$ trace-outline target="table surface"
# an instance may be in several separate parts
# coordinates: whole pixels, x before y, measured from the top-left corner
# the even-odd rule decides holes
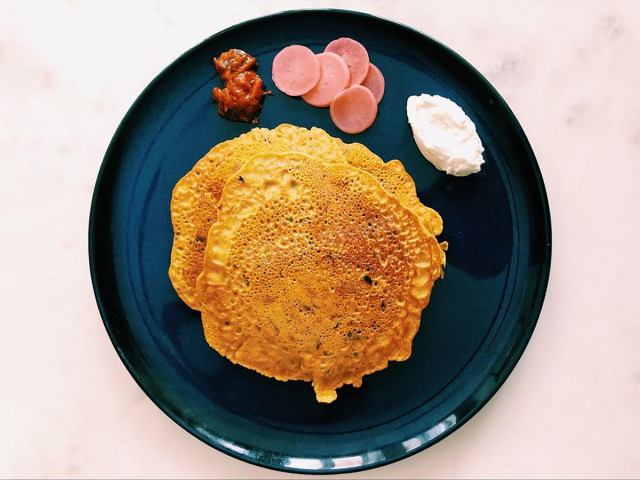
[[[180,54],[221,29],[250,18],[287,9],[319,7],[346,8],[341,1],[227,1],[221,11],[216,2],[145,2],[0,1],[0,205],[1,297],[0,376],[3,380],[0,398],[0,478],[286,478],[295,476],[252,466],[213,450],[176,425],[148,399],[122,365],[105,332],[91,288],[87,249],[88,218],[93,187],[105,150],[121,118],[147,83]],[[640,474],[640,316],[635,299],[640,293],[640,214],[640,96],[637,84],[640,77],[640,2],[536,1],[503,2],[375,1],[352,0],[347,8],[385,17],[419,29],[457,51],[488,78],[510,105],[532,144],[545,180],[552,213],[553,259],[550,281],[539,323],[524,356],[497,395],[466,425],[429,449],[389,466],[341,477],[360,478],[638,478]]]

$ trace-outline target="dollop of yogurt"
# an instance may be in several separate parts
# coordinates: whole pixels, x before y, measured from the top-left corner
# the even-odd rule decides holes
[[[475,125],[458,104],[447,98],[437,95],[422,94],[418,96],[410,96],[407,101],[407,114],[417,146],[424,157],[438,169],[454,176],[465,176],[479,172],[484,161],[482,154],[484,150],[482,143],[476,131]]]

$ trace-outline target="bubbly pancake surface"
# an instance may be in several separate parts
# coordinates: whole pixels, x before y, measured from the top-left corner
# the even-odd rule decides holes
[[[329,163],[347,163],[363,169],[375,176],[389,193],[396,196],[401,203],[414,211],[426,228],[436,235],[442,233],[442,219],[436,211],[422,204],[417,197],[415,184],[399,160],[385,162],[361,143],[345,143],[338,139],[330,136],[324,130],[314,127],[308,129],[284,123],[274,129],[256,128],[238,137],[221,143],[212,148],[174,187],[171,202],[171,213],[174,235],[169,275],[175,290],[182,300],[193,309],[200,310],[199,302],[195,294],[196,281],[201,272],[209,227],[216,219],[222,190],[228,178],[238,170],[252,155],[263,152],[276,152],[295,151],[317,156]]]
[[[169,276],[176,292],[185,303],[196,310],[200,309],[199,303],[195,295],[196,280],[202,271],[203,260],[209,227],[216,221],[221,194],[226,181],[254,154],[262,152],[273,152],[296,151],[317,155],[332,163],[345,163],[340,141],[328,135],[324,130],[314,127],[308,129],[287,124],[283,124],[273,129],[255,128],[238,137],[221,143],[212,148],[176,185],[173,190],[170,207],[174,236],[169,272]]]
[[[413,210],[427,229],[436,236],[443,232],[443,224],[441,216],[434,210],[421,203],[417,195],[415,183],[400,161],[395,159],[387,162],[360,143],[341,143],[347,163],[365,170],[378,179],[386,191],[397,198],[403,205]]]
[[[336,389],[345,384],[360,385],[364,375],[386,368],[389,360],[404,360],[410,356],[412,340],[419,326],[421,312],[428,302],[434,281],[442,275],[444,252],[432,232],[426,228],[416,214],[386,190],[374,176],[352,165],[328,162],[314,156],[291,152],[256,154],[230,177],[222,190],[219,211],[209,230],[202,273],[198,279],[196,295],[200,303],[205,337],[211,346],[230,360],[279,380],[311,380],[319,402],[331,402],[337,397]]]

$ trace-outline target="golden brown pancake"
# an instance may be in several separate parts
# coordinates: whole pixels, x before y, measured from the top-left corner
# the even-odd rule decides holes
[[[414,211],[422,221],[423,225],[435,235],[442,233],[442,220],[438,213],[422,204],[417,197],[413,180],[398,159],[386,163],[362,144],[356,143],[347,144],[336,138],[330,137],[324,130],[314,127],[308,129],[287,124],[283,124],[274,129],[256,128],[236,138],[220,143],[210,150],[174,187],[171,203],[171,216],[174,232],[174,236],[169,275],[175,290],[182,300],[193,309],[200,310],[199,303],[195,296],[196,277],[202,272],[202,264],[209,226],[216,220],[218,205],[223,187],[228,178],[240,168],[246,160],[256,153],[294,151],[315,155],[330,163],[349,163],[374,175],[388,192],[396,196],[401,203]]]
[[[425,227],[435,235],[442,234],[443,223],[440,215],[434,210],[421,203],[417,195],[415,183],[400,161],[395,159],[385,163],[380,157],[372,152],[365,145],[358,143],[343,143],[343,150],[347,163],[363,169],[371,174],[379,180],[385,190],[396,197],[402,204],[415,212]]]
[[[287,124],[283,124],[274,129],[256,128],[236,138],[221,143],[212,148],[174,187],[170,206],[174,235],[169,272],[169,276],[176,292],[184,302],[192,308],[199,310],[199,304],[195,296],[196,279],[201,272],[208,231],[211,224],[216,220],[222,189],[229,177],[233,174],[253,155],[260,152],[272,152],[295,151],[317,155],[333,163],[345,162],[339,140],[329,136],[324,130],[315,127],[308,129]]]
[[[421,312],[428,302],[434,281],[441,277],[445,254],[434,235],[424,227],[416,214],[383,188],[374,176],[352,165],[326,162],[314,156],[291,152],[256,154],[229,178],[223,190],[217,217],[209,231],[202,273],[197,282],[197,297],[200,302],[205,336],[210,346],[232,361],[276,379],[312,381],[318,402],[330,402],[336,399],[336,389],[345,384],[360,386],[364,375],[386,368],[390,360],[405,360],[410,356],[412,340],[419,326]]]

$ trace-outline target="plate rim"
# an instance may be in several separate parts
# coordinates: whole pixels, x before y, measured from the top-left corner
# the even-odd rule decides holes
[[[284,10],[248,19],[225,28],[207,37],[182,53],[166,66],[147,84],[128,109],[116,128],[103,157],[94,186],[89,217],[88,231],[89,263],[92,286],[101,318],[110,340],[120,359],[133,379],[152,402],[179,426],[204,443],[227,455],[250,464],[281,472],[312,474],[336,474],[368,470],[393,463],[416,454],[439,442],[457,430],[480,411],[500,389],[522,357],[538,323],[546,295],[552,263],[552,227],[549,201],[543,177],[537,159],[521,125],[510,107],[488,79],[462,56],[443,43],[424,32],[398,21],[361,11],[337,8],[300,8]],[[229,32],[276,18],[316,13],[353,17],[355,21],[362,18],[404,29],[438,46],[475,74],[479,82],[493,94],[496,101],[508,116],[508,121],[518,133],[518,142],[527,154],[527,160],[536,181],[535,198],[540,201],[542,232],[537,232],[536,238],[544,239],[546,256],[537,280],[538,292],[529,314],[528,327],[517,336],[518,342],[511,345],[511,353],[500,371],[500,375],[491,391],[473,406],[465,415],[434,438],[411,450],[407,450],[391,458],[385,458],[368,463],[340,468],[314,468],[290,467],[266,461],[240,453],[241,449],[270,452],[266,448],[241,446],[218,437],[218,443],[211,442],[211,437],[186,424],[181,416],[177,415],[159,400],[136,371],[126,352],[122,349],[108,320],[109,316],[99,284],[100,280],[96,264],[95,236],[101,188],[106,178],[113,152],[131,117],[148,94],[180,61],[208,42]],[[344,457],[318,455],[312,459],[336,460]],[[309,458],[296,457],[300,460],[309,460]],[[281,455],[278,451],[271,454]]]

